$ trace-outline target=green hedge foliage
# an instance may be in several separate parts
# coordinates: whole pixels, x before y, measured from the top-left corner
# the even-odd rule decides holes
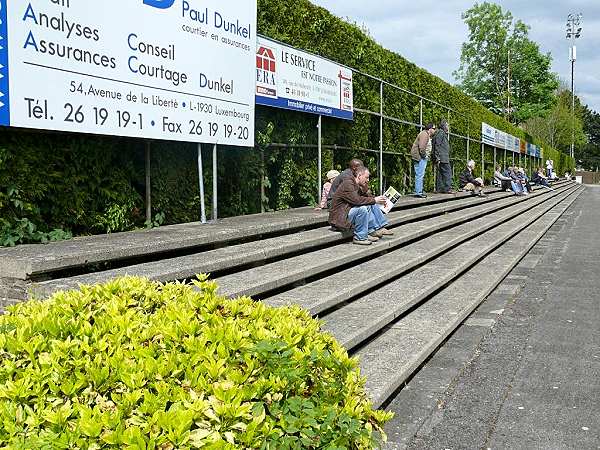
[[[0,218],[6,219],[0,228],[0,241],[30,242],[56,229],[64,229],[77,234],[121,231],[144,225],[144,142],[140,140],[2,130],[0,134]],[[449,117],[453,133],[480,139],[481,121],[540,145],[545,149],[545,159],[554,159],[557,173],[573,169],[573,160],[541,142],[537,142],[457,89],[378,44],[361,29],[304,0],[258,0],[258,31],[262,34],[328,58],[380,78],[455,109]],[[256,145],[254,149],[221,147],[218,155],[219,217],[261,212],[261,207],[267,209],[283,209],[314,204],[317,200],[317,116],[256,106]],[[164,217],[166,224],[198,220],[200,205],[196,159],[197,145],[175,142],[152,142],[152,213]],[[371,168],[373,188],[377,190],[380,181],[377,169],[378,154],[367,150],[379,148],[379,118],[356,112],[354,122],[323,118],[323,143],[331,146],[324,149],[323,176],[330,168],[343,169],[350,158],[359,156]],[[384,124],[384,165],[382,173],[384,188],[391,185],[404,192],[412,191],[412,172],[409,150],[417,131],[416,127],[387,120]],[[419,99],[386,86],[384,90],[384,114],[412,122],[419,123]],[[354,90],[356,108],[379,111],[379,83],[355,73]],[[451,141],[455,173],[459,173],[466,160],[467,148],[465,139],[456,138]],[[422,120],[436,122],[447,117],[446,109],[425,101]],[[208,145],[204,150],[207,207],[211,208],[211,152]],[[42,234],[21,233],[25,218]],[[480,161],[480,145],[470,145],[469,155]],[[429,168],[425,184],[427,190],[433,189],[433,175]],[[490,179],[493,168],[486,161],[485,178]],[[264,197],[261,197],[261,175],[265,175]],[[8,191],[18,192],[18,198],[9,198]],[[14,208],[15,200],[25,208]]]
[[[32,301],[11,307],[0,319],[0,448],[29,450],[33,449],[106,448],[139,450],[200,448],[213,449],[255,448],[279,450],[304,448],[351,449],[373,449],[383,437],[382,427],[392,414],[373,410],[365,394],[357,364],[331,336],[320,331],[320,324],[298,307],[272,308],[248,298],[226,299],[216,294],[217,285],[202,278],[192,286],[178,283],[161,284],[138,278],[121,278],[102,285],[82,286],[80,290],[58,293],[45,302]]]

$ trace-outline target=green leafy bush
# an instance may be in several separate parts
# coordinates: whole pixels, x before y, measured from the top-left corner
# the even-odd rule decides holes
[[[217,285],[202,278],[193,286],[176,283],[161,284],[138,278],[121,278],[103,285],[81,286],[81,290],[59,293],[46,302],[32,301],[14,306],[0,320],[0,448],[23,449],[88,448],[166,449],[183,448],[241,448],[288,449],[295,448],[372,449],[383,436],[381,427],[392,415],[372,409],[365,395],[356,363],[330,335],[320,332],[320,324],[298,307],[275,309],[247,298],[229,300],[216,295]]]

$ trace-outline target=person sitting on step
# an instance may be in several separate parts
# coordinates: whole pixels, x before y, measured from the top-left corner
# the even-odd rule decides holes
[[[534,173],[532,177],[532,180],[534,183],[549,189],[552,189],[550,185],[542,167],[539,167]]]
[[[517,176],[522,182],[523,185],[529,194],[530,193],[532,192],[532,188],[530,182],[529,184],[529,179],[525,173],[524,169],[521,167],[519,167],[517,172]]]
[[[527,195],[523,181],[518,175],[518,167],[509,167],[508,176],[513,180],[512,184],[514,193],[518,196]]]
[[[503,192],[507,191],[508,189],[512,189],[512,179],[509,177],[503,174],[501,170],[501,166],[498,164],[494,173],[494,179]]]
[[[331,208],[332,199],[338,187],[347,179],[355,177],[357,169],[364,166],[363,161],[356,158],[354,158],[349,161],[348,168],[343,171],[336,177],[332,183],[327,196],[327,208]]]
[[[327,180],[324,184],[322,188],[322,195],[320,204],[314,210],[319,210],[327,208],[327,201],[329,192],[331,189],[332,184],[336,178],[340,175],[339,171],[335,170],[329,170],[326,175]]]
[[[370,245],[384,236],[394,234],[385,228],[388,223],[379,206],[386,203],[386,196],[373,196],[367,193],[367,189],[369,178],[369,170],[363,166],[356,169],[356,175],[343,181],[337,189],[333,197],[329,215],[329,222],[333,229],[340,231],[353,229],[353,243],[359,245]]]
[[[465,169],[459,176],[460,187],[462,191],[470,191],[472,194],[484,197],[488,196],[483,192],[484,181],[480,178],[476,178],[473,173],[475,166],[475,160],[469,160]]]

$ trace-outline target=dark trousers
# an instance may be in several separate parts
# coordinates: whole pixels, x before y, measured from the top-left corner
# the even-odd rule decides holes
[[[449,163],[441,163],[441,162],[437,164],[436,187],[436,192],[446,192],[451,190],[452,186],[452,178],[451,167]]]
[[[504,191],[511,190],[511,181],[505,180],[501,180],[501,187],[502,191]]]

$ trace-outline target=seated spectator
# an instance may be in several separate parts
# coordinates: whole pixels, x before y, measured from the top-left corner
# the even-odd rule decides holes
[[[547,178],[544,174],[544,171],[542,167],[539,167],[534,173],[532,177],[532,181],[536,184],[540,185],[549,189],[552,189],[549,183]]]
[[[394,234],[385,228],[387,222],[379,206],[386,204],[386,196],[375,197],[366,193],[369,177],[369,170],[363,166],[357,168],[355,176],[346,179],[338,187],[333,197],[329,215],[329,222],[334,229],[341,231],[353,229],[353,243],[359,245],[370,245],[381,237]]]
[[[525,173],[524,169],[521,167],[519,167],[517,173],[517,177],[521,180],[523,185],[526,189],[528,193],[532,193],[532,188],[530,182],[529,184],[529,179]]]
[[[334,180],[328,193],[327,200],[327,208],[331,208],[332,199],[338,187],[347,179],[354,177],[358,168],[364,166],[362,160],[354,158],[348,163],[348,168],[341,172]]]
[[[461,190],[466,191],[470,191],[474,194],[480,196],[485,197],[487,196],[482,189],[484,185],[483,180],[474,176],[473,171],[475,167],[475,163],[474,160],[469,160],[466,169],[460,174],[459,178],[460,186]]]
[[[337,170],[329,170],[326,175],[327,180],[324,184],[322,190],[322,195],[320,204],[314,210],[318,210],[322,209],[327,208],[327,200],[329,192],[334,181],[340,174]]]
[[[518,175],[518,168],[510,166],[508,171],[508,175],[512,180],[512,188],[516,195],[520,196],[527,195],[523,181]]]
[[[504,192],[511,188],[512,186],[512,179],[508,176],[504,175],[501,171],[501,166],[497,164],[494,174],[494,179],[496,183],[501,189]]]

